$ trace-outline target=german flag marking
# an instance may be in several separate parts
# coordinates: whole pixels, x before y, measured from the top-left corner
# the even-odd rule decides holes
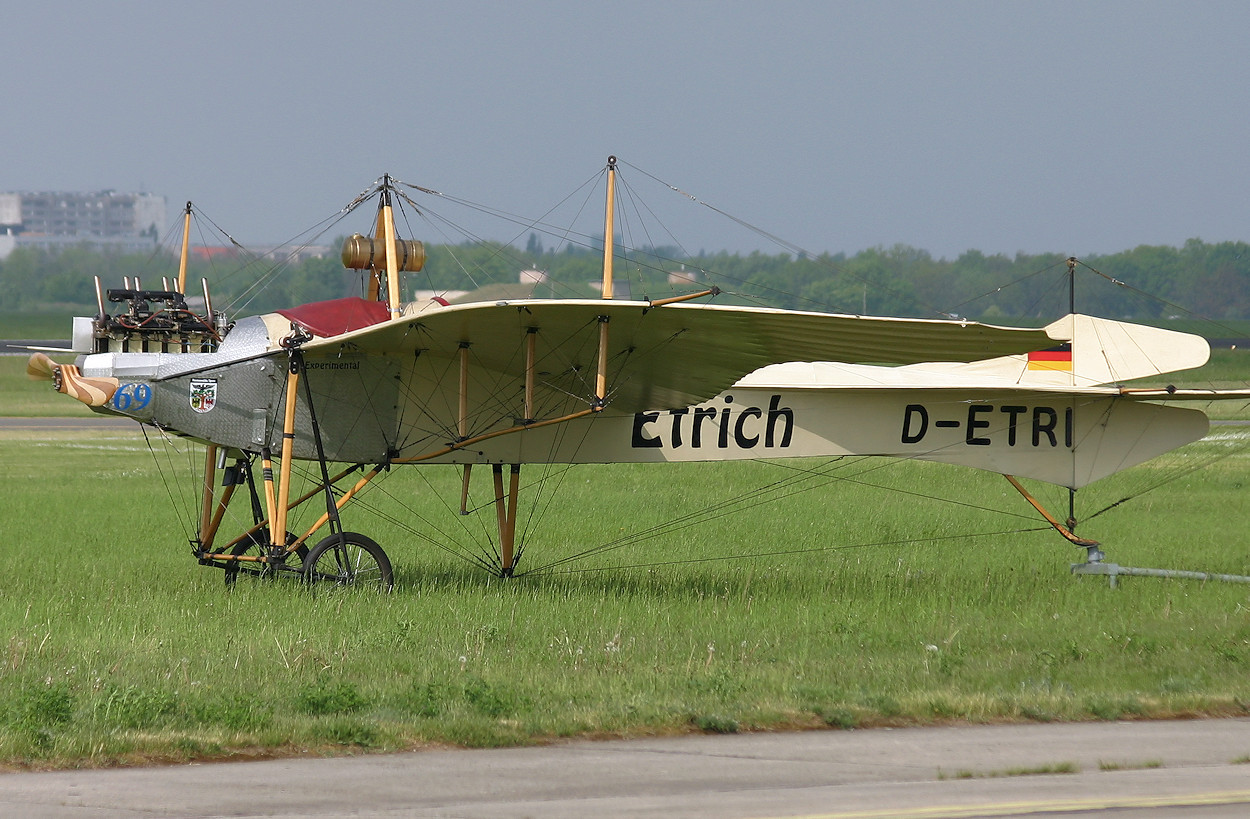
[[[1027,369],[1031,371],[1045,370],[1056,371],[1072,371],[1072,353],[1070,343],[1066,343],[1043,350],[1028,352]]]

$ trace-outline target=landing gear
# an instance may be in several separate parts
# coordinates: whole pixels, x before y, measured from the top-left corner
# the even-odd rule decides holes
[[[343,532],[328,536],[317,544],[308,554],[303,563],[304,579],[309,583],[327,583],[339,587],[350,587],[385,593],[393,589],[393,574],[389,558],[375,541],[359,533]]]
[[[295,431],[295,405],[303,361],[298,347],[301,337],[293,332],[290,344],[284,343],[290,355],[283,420],[281,458],[276,468],[269,447],[261,448],[263,492],[253,476],[252,462],[256,454],[238,453],[234,466],[225,472],[219,497],[216,488],[218,448],[210,444],[207,449],[200,528],[193,543],[199,563],[224,568],[226,586],[232,586],[241,574],[264,576],[280,572],[303,577],[305,581],[366,588],[387,592],[394,588],[390,559],[376,542],[359,533],[341,532],[340,508],[388,466],[382,463],[366,473],[349,489],[337,495],[333,486],[365,466],[358,463],[331,477],[327,468],[327,461],[307,379],[304,388],[322,478],[317,486],[299,498],[291,497],[291,472]],[[236,487],[245,484],[251,499],[253,527],[221,552],[212,551],[212,542]],[[290,511],[321,494],[325,498],[326,512],[301,536],[286,528]],[[309,537],[328,523],[331,533],[310,550],[305,543]]]
[[[287,552],[267,563],[252,561],[232,560],[224,564],[226,585],[230,587],[234,585],[240,574],[255,576],[271,576],[277,570],[302,571],[302,564],[309,552],[305,545],[300,544],[291,552]],[[251,555],[257,557],[268,554],[270,550],[270,536],[268,528],[262,528],[231,548],[230,555],[237,557]],[[297,538],[294,533],[288,531],[286,535],[286,545],[294,544]]]

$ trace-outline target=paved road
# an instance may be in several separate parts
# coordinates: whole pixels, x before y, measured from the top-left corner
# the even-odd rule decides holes
[[[1184,816],[1205,818],[1250,816],[1250,765],[1240,761],[1250,756],[1250,719],[842,731],[564,743],[544,748],[436,751],[336,759],[297,759],[120,770],[0,774],[0,815],[54,819],[92,817],[503,817],[861,817],[1113,816],[1117,819]],[[1037,774],[1059,766],[1074,773]]]
[[[122,429],[138,431],[140,426],[134,419],[93,414],[73,417],[20,417],[0,416],[0,430],[73,430],[82,431],[101,430],[99,431]]]

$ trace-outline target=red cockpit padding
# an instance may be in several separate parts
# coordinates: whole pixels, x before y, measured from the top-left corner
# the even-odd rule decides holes
[[[370,326],[385,321],[389,318],[388,308],[384,303],[356,297],[338,299],[311,303],[276,311],[317,337],[329,337]]]

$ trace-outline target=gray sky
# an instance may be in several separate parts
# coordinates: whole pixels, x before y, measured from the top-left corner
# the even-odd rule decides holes
[[[332,214],[381,173],[536,217],[595,174],[609,153],[810,251],[848,251],[903,242],[951,259],[963,251],[1101,253],[1147,244],[1250,239],[1246,198],[1250,185],[1250,4],[1238,2],[725,2],[553,0],[542,2],[72,2],[9,2],[0,18],[0,56],[4,70],[0,190],[144,190],[165,195],[175,207],[187,199],[244,243],[284,242]],[[688,249],[779,250],[699,206],[681,203],[665,223]],[[663,193],[626,167],[626,180],[651,200]]]

